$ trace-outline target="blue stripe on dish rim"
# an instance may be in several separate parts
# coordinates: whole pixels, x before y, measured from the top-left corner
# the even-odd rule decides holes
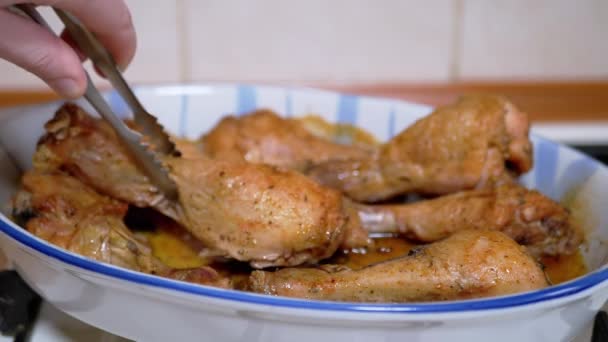
[[[354,95],[340,95],[339,97],[337,111],[337,117],[336,121],[341,124],[345,124],[356,125],[357,121],[358,111],[358,105],[359,97]]]
[[[559,158],[558,149],[554,144],[545,140],[541,140],[535,147],[534,153],[535,159],[535,164],[542,166],[536,172],[536,188],[550,198],[557,201],[560,199],[556,197],[556,191],[554,186],[556,179],[558,156]]]
[[[249,85],[238,85],[237,88],[237,98],[236,115],[239,116],[249,113],[257,109],[257,100],[256,87]]]
[[[600,284],[608,279],[608,268],[600,269],[571,281],[532,292],[502,297],[460,301],[411,304],[372,304],[319,301],[295,299],[263,295],[234,290],[226,290],[183,282],[132,271],[82,257],[45,242],[15,225],[10,224],[0,217],[0,231],[22,244],[52,258],[82,269],[133,283],[213,298],[253,304],[267,305],[292,309],[298,309],[368,313],[414,313],[418,314],[445,313],[453,313],[482,310],[505,309],[557,299],[576,294]],[[586,165],[587,168],[595,170],[605,168],[601,163],[567,146],[561,147],[577,155],[577,159],[586,158],[595,166]],[[552,145],[553,143],[543,138],[536,137],[538,142]]]
[[[288,118],[293,116],[293,103],[292,94],[290,90],[287,90],[285,94],[285,117],[287,117]]]
[[[393,106],[390,111],[389,114],[389,118],[387,130],[388,130],[388,136],[387,134],[388,139],[392,138],[395,134],[395,120],[396,120],[395,116],[396,114],[395,107]]]

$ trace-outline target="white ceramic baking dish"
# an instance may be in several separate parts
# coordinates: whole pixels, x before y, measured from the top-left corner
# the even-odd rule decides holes
[[[608,240],[608,169],[597,162],[566,147],[534,136],[535,168],[521,179],[525,185],[539,190],[557,200],[568,195],[577,215],[583,219],[589,241],[582,250],[591,273],[572,281],[538,291],[496,298],[448,302],[407,304],[370,304],[311,301],[273,297],[184,283],[135,272],[96,262],[55,247],[33,236],[10,221],[6,216],[0,215],[0,245],[24,279],[48,301],[74,317],[113,333],[139,341],[323,341],[569,341],[584,330],[608,297],[608,270],[604,266],[608,258],[608,250],[603,242]],[[371,132],[380,139],[386,139],[429,112],[430,107],[391,100],[346,95],[316,90],[228,84],[183,85],[137,87],[137,93],[146,106],[173,133],[193,138],[212,127],[224,114],[247,112],[255,108],[266,107],[289,116],[298,116],[314,112],[331,121],[355,124]],[[19,170],[27,169],[43,124],[52,116],[59,103],[15,108],[0,111],[0,175],[0,203],[7,203],[18,185]],[[115,94],[109,93],[107,97],[115,110],[124,116],[127,109]]]

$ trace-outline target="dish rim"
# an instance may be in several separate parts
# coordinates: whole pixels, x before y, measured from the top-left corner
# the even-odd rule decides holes
[[[380,314],[395,313],[425,314],[456,313],[502,309],[507,309],[559,299],[577,294],[596,286],[608,280],[608,267],[603,266],[585,275],[567,282],[542,289],[513,295],[478,299],[443,302],[409,303],[360,303],[307,300],[265,295],[236,290],[218,288],[179,281],[134,271],[89,259],[51,244],[33,235],[0,213],[0,231],[11,239],[44,255],[60,262],[114,279],[146,286],[219,300],[258,305],[266,305],[291,309],[333,311],[355,313],[376,313]],[[363,96],[307,87],[286,87],[269,85],[220,82],[206,84],[174,84],[138,86],[137,89],[149,90],[179,87],[187,88],[201,86],[209,87],[220,86],[248,86],[320,92],[405,103],[409,102],[396,99],[389,99],[377,96]],[[536,135],[531,134],[535,139],[549,143],[588,159],[600,170],[608,173],[608,168],[595,159],[570,147]],[[16,106],[10,109],[44,106],[59,101],[50,101],[45,103]]]

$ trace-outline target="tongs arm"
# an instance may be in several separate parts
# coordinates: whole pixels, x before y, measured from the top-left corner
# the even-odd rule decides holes
[[[157,152],[167,155],[178,155],[175,146],[156,118],[147,112],[127,83],[110,53],[88,29],[76,18],[70,14],[60,9],[54,8],[55,12],[63,23],[66,29],[82,51],[88,56],[97,67],[107,78],[115,89],[131,109],[133,113],[135,123],[141,128],[146,136],[150,139],[152,144]]]

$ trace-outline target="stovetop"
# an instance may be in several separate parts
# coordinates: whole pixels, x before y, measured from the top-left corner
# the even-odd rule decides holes
[[[591,156],[596,159],[600,161],[606,165],[608,165],[608,143],[604,144],[590,145],[570,145],[580,151]],[[608,133],[607,136],[608,138]]]

